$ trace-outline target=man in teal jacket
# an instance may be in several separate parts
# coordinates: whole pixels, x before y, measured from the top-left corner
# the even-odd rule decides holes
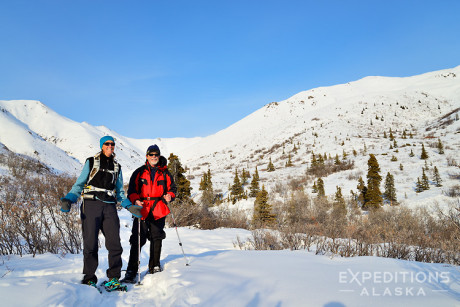
[[[120,241],[120,224],[116,207],[117,201],[136,217],[141,217],[141,206],[134,205],[126,198],[123,188],[123,180],[121,166],[116,160],[114,152],[115,146],[114,138],[110,136],[105,136],[100,139],[101,152],[87,159],[80,175],[70,191],[61,201],[61,211],[69,212],[72,204],[82,195],[81,215],[83,239],[83,248],[84,262],[82,283],[95,286],[97,282],[96,270],[98,265],[98,236],[100,230],[105,237],[105,245],[108,251],[108,257],[109,267],[106,272],[109,281],[104,286],[110,290],[124,289],[119,282],[121,274],[122,261],[121,256],[123,250]]]

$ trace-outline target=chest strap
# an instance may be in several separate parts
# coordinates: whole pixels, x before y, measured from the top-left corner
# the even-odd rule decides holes
[[[91,192],[104,192],[109,196],[115,196],[115,192],[114,190],[110,190],[96,187],[90,185],[86,185],[83,190],[84,195],[85,194]]]

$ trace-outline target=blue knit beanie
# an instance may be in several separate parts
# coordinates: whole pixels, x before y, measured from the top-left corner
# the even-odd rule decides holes
[[[115,141],[113,137],[111,136],[105,136],[101,138],[100,141],[100,148],[102,149],[103,144],[108,141],[113,141],[115,144]]]
[[[155,144],[150,146],[149,146],[147,150],[146,155],[148,155],[150,153],[154,152],[160,154],[160,150],[158,146]]]

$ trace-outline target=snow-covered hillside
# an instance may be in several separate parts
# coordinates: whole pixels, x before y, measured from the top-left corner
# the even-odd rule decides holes
[[[129,180],[129,174],[145,160],[145,151],[148,146],[154,143],[158,144],[165,152],[176,152],[201,139],[199,138],[186,139],[182,138],[169,139],[165,143],[161,138],[143,139],[134,139],[125,137],[104,126],[95,127],[85,122],[79,123],[59,115],[39,101],[30,101],[17,100],[13,101],[0,101],[0,140],[9,150],[38,159],[58,171],[77,174],[81,171],[82,165],[87,157],[94,155],[100,150],[99,139],[105,135],[113,135],[117,141],[117,157],[124,167],[125,180]]]
[[[409,203],[431,202],[442,193],[443,187],[419,194],[414,191],[415,181],[421,174],[425,161],[416,158],[420,155],[420,147],[423,142],[430,154],[429,167],[437,166],[445,183],[444,188],[457,183],[454,175],[458,170],[458,162],[460,122],[458,118],[460,105],[460,66],[455,68],[404,78],[368,77],[350,83],[313,89],[299,93],[283,101],[270,103],[222,131],[204,138],[183,138],[167,139],[157,138],[138,140],[121,136],[114,131],[117,127],[95,127],[85,123],[78,123],[61,116],[38,101],[0,101],[0,142],[13,152],[29,155],[60,171],[78,173],[85,158],[96,153],[99,148],[99,138],[107,133],[117,138],[116,154],[123,166],[126,181],[133,170],[144,161],[144,152],[148,145],[155,143],[161,147],[163,155],[167,156],[172,152],[179,155],[183,165],[187,166],[193,189],[197,192],[201,174],[209,169],[212,173],[214,189],[226,193],[233,180],[235,169],[240,171],[244,168],[252,173],[257,165],[263,185],[269,190],[273,188],[276,182],[286,182],[290,179],[303,176],[310,163],[311,153],[343,156],[344,151],[355,163],[355,169],[325,177],[326,194],[333,194],[337,186],[341,186],[345,195],[356,188],[356,177],[366,176],[368,153],[376,154],[384,177],[388,171],[394,174],[399,200]],[[392,128],[397,141],[397,148],[389,149],[394,145],[382,136]],[[440,156],[432,146],[439,138],[445,146],[445,154]],[[270,157],[277,171],[269,173],[265,171]],[[294,167],[285,168],[285,164],[290,154]],[[402,139],[404,131],[413,138]],[[408,157],[411,150],[416,154],[415,158]],[[398,162],[391,161],[394,155]],[[405,168],[400,171],[400,163]],[[354,150],[359,154],[352,156]]]

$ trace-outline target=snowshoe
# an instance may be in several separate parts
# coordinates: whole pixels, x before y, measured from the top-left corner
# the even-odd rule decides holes
[[[118,278],[111,278],[110,280],[103,283],[103,285],[106,291],[110,292],[117,291],[122,291],[127,292],[127,287],[126,285],[122,285],[119,281]]]
[[[101,289],[99,288],[95,282],[90,280],[90,281],[85,282],[87,283],[82,282],[82,284],[84,284],[95,288],[100,292],[98,293],[102,293]]]
[[[137,273],[132,271],[127,271],[124,278],[119,281],[123,283],[128,283],[132,284],[136,283],[136,279]]]

